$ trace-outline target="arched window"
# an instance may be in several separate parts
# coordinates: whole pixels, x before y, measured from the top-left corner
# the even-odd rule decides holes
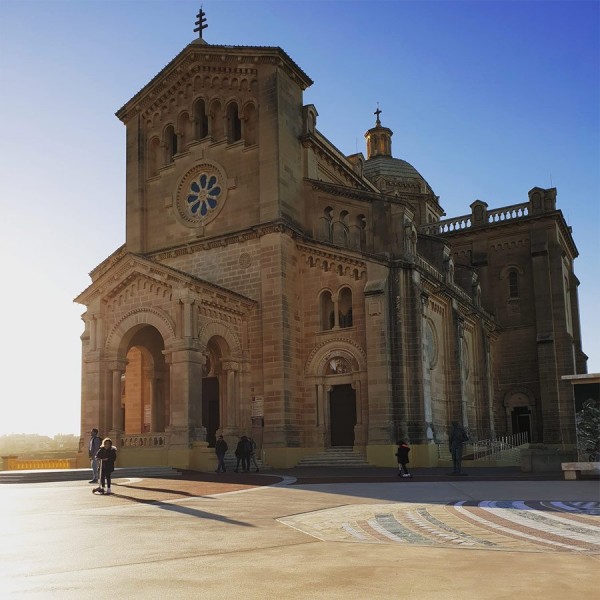
[[[194,136],[196,140],[200,140],[208,136],[208,117],[205,102],[203,99],[198,99],[194,105],[194,123],[195,129]]]
[[[509,298],[519,298],[519,275],[516,269],[514,269],[509,272],[508,280],[509,284]]]
[[[164,141],[166,150],[165,164],[172,163],[174,155],[177,154],[178,149],[177,146],[177,138],[173,125],[168,125],[165,130],[165,137]]]
[[[209,128],[209,133],[214,140],[222,140],[225,135],[223,124],[223,111],[222,106],[219,100],[213,100],[210,106],[209,117],[210,115]]]
[[[350,244],[353,249],[362,250],[366,250],[366,217],[360,213],[355,219],[354,223],[350,229]]]
[[[185,149],[188,143],[192,141],[192,124],[188,112],[183,112],[180,116],[178,120],[178,125],[177,129],[179,133],[179,152],[183,152]]]
[[[248,104],[244,109],[243,132],[243,137],[246,145],[249,146],[257,143],[257,112],[253,104]]]
[[[239,117],[237,103],[233,102],[228,105],[227,110],[227,137],[229,142],[235,142],[241,140],[241,121]]]
[[[332,232],[333,210],[330,206],[324,209],[323,216],[319,219],[318,235],[318,239],[325,241],[331,241],[332,237]]]
[[[148,156],[148,177],[153,177],[157,175],[160,164],[159,158],[160,154],[160,141],[158,137],[154,137],[149,141]]]
[[[352,306],[352,293],[351,289],[345,287],[339,292],[338,308],[339,324],[340,328],[351,327],[353,326]]]
[[[326,290],[321,293],[319,305],[320,305],[320,328],[322,332],[333,328],[335,323],[334,306],[331,293],[330,291]]]

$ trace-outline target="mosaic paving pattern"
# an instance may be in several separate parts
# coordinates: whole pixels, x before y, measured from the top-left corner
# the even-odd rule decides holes
[[[278,521],[325,541],[411,544],[465,548],[543,552],[578,552],[588,554],[600,554],[600,502],[485,501],[477,502],[461,502],[446,504],[403,503],[344,506],[282,518]]]

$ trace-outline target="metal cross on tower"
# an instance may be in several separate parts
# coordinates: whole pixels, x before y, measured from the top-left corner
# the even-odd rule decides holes
[[[200,40],[202,37],[202,31],[209,26],[206,23],[206,13],[201,8],[196,16],[197,18],[195,25],[197,26],[193,31],[198,32]]]
[[[377,110],[373,112],[376,116],[376,125],[378,126],[382,125],[381,124],[379,116],[380,115],[382,111],[379,109],[379,105],[377,105]]]

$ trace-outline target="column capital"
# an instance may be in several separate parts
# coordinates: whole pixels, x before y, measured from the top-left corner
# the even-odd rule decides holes
[[[125,371],[127,365],[129,360],[123,359],[109,359],[107,362],[107,366],[109,370],[114,371],[121,371],[121,372]]]
[[[239,371],[240,369],[240,363],[236,361],[222,361],[222,366],[223,370],[228,371]]]

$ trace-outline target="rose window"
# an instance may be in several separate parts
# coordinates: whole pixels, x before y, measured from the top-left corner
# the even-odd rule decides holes
[[[219,185],[217,176],[203,173],[191,182],[187,198],[188,208],[192,215],[197,216],[205,217],[208,213],[216,208],[222,192],[221,186]]]

